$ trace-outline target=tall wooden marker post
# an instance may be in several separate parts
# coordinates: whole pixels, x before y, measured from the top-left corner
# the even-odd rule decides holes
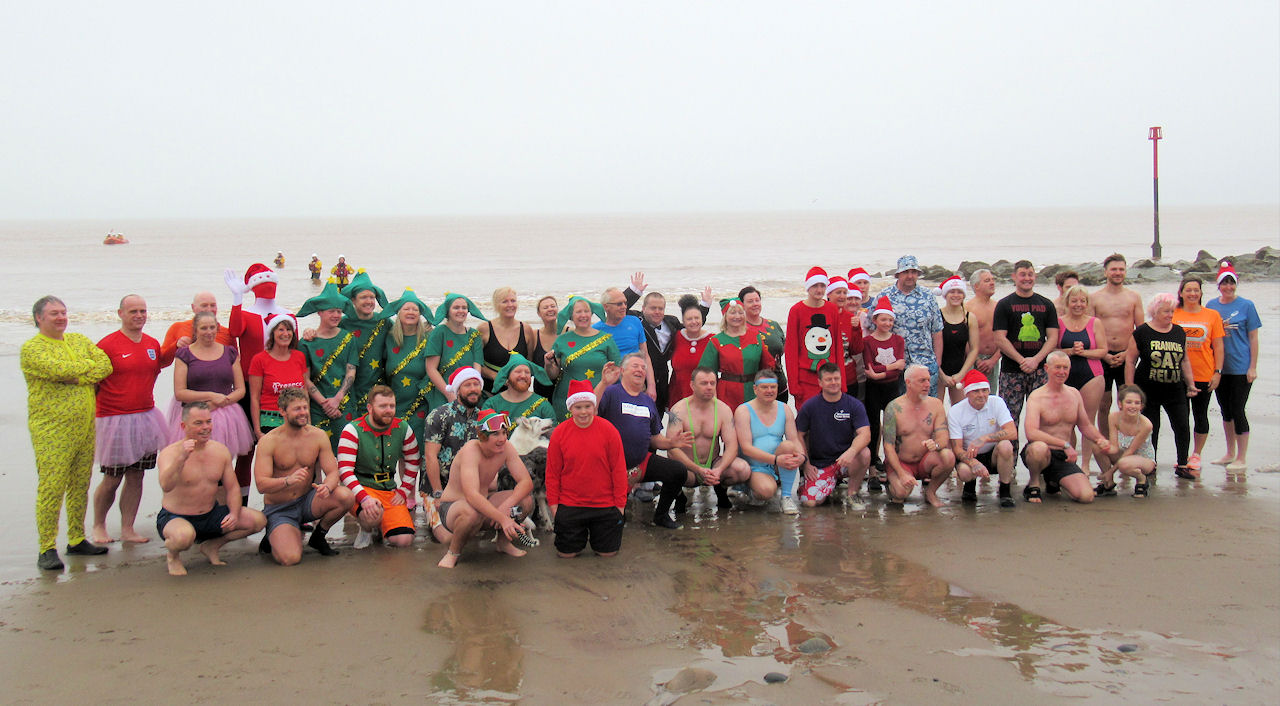
[[[1162,256],[1162,249],[1160,241],[1159,199],[1158,180],[1158,143],[1162,138],[1162,128],[1158,126],[1149,127],[1149,139],[1152,143],[1153,149],[1153,193],[1154,213],[1153,218],[1154,236],[1152,246],[1152,259],[1159,260]]]

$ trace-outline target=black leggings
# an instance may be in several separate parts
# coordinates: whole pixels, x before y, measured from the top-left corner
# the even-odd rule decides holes
[[[645,469],[645,473],[639,482],[661,482],[662,484],[657,505],[655,511],[655,515],[666,515],[670,509],[678,493],[682,491],[687,475],[684,466],[678,462],[651,452]]]
[[[1223,374],[1216,392],[1217,398],[1221,411],[1222,421],[1227,422],[1233,422],[1235,434],[1248,434],[1250,429],[1245,410],[1252,385],[1247,379],[1247,375],[1233,375]]]
[[[1190,398],[1190,403],[1193,422],[1193,431],[1197,434],[1208,434],[1210,430],[1208,415],[1208,407],[1212,396],[1208,388],[1209,382],[1198,382],[1194,382],[1199,392],[1194,398]]]
[[[869,422],[871,435],[869,446],[872,462],[880,462],[881,458],[878,452],[881,433],[881,423],[882,413],[888,403],[903,393],[903,383],[901,377],[896,380],[885,382],[869,379],[865,381],[864,387],[865,407]]]
[[[1148,383],[1138,385],[1147,396],[1147,403],[1142,412],[1152,423],[1151,439],[1153,447],[1158,450],[1160,426],[1160,411],[1163,407],[1173,432],[1176,449],[1177,465],[1181,466],[1186,465],[1190,443],[1189,412],[1185,386],[1181,383]]]

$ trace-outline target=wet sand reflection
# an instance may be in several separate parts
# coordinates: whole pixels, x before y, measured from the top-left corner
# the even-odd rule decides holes
[[[454,640],[454,650],[439,670],[431,677],[431,687],[435,697],[454,703],[479,703],[518,700],[523,676],[523,651],[518,638],[518,626],[512,615],[495,600],[495,587],[481,584],[455,592],[428,607],[423,627],[426,632]]]

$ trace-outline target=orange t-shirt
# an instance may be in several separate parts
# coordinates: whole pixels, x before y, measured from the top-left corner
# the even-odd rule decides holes
[[[1209,382],[1217,368],[1215,364],[1212,342],[1223,338],[1225,333],[1220,314],[1212,309],[1202,307],[1200,311],[1193,314],[1180,308],[1174,310],[1173,322],[1183,328],[1186,334],[1186,342],[1187,354],[1191,363],[1193,378],[1196,382]]]

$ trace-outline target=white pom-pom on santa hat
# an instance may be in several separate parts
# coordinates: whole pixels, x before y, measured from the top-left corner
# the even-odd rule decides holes
[[[457,392],[461,384],[470,379],[483,382],[480,374],[473,366],[465,366],[454,371],[450,378],[446,387],[447,391],[453,393]]]
[[[256,286],[265,283],[278,283],[278,278],[275,272],[262,263],[256,263],[247,268],[244,278],[246,286],[251,289]]]
[[[1216,284],[1221,284],[1226,277],[1230,277],[1237,282],[1239,281],[1237,274],[1233,267],[1232,263],[1228,262],[1223,262],[1216,277]]]
[[[818,266],[814,266],[808,272],[805,281],[805,288],[807,289],[817,284],[821,284],[825,286],[830,283],[830,279],[824,269]]]

